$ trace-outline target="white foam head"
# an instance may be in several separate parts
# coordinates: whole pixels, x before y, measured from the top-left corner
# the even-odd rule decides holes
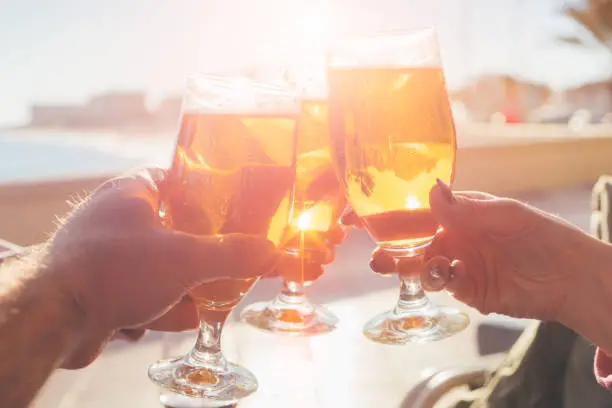
[[[264,114],[297,115],[299,111],[299,99],[297,94],[289,87],[273,84],[258,83],[246,77],[240,76],[228,76],[205,74],[188,77],[183,104],[183,113],[234,114]]]
[[[412,68],[441,67],[441,61],[436,33],[432,27],[413,31],[392,31],[371,36],[347,39],[332,46],[331,48],[329,64],[332,69],[376,68],[394,68],[407,67]]]

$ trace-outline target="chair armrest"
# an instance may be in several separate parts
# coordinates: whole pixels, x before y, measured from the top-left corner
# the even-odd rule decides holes
[[[446,395],[457,388],[464,387],[468,387],[468,392],[462,392],[460,401],[472,401],[476,396],[476,392],[472,397],[470,392],[481,388],[485,385],[491,375],[489,370],[482,368],[454,368],[441,371],[433,375],[420,383],[408,393],[400,406],[402,408],[434,408],[437,403]]]

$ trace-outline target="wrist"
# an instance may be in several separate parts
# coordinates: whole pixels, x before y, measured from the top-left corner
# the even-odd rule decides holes
[[[59,330],[64,347],[59,362],[59,368],[71,368],[70,363],[79,353],[83,343],[92,331],[84,304],[81,300],[81,291],[79,290],[78,277],[72,264],[61,260],[53,260],[48,256],[43,263],[45,278],[49,278],[53,299],[48,300],[50,304],[56,305],[56,310],[52,314],[51,319],[55,318],[61,330]]]
[[[30,251],[19,258],[4,265],[0,272],[2,280],[1,286],[4,293],[0,303],[0,314],[3,318],[0,332],[10,333],[17,338],[28,339],[45,344],[44,353],[50,357],[54,355],[52,366],[57,366],[78,344],[83,334],[82,327],[84,320],[82,315],[72,300],[54,269],[44,261],[46,251],[44,246]]]
[[[612,355],[612,324],[609,323],[612,317],[612,245],[606,243],[593,238],[593,250],[584,253],[584,264],[577,272],[573,283],[568,292],[567,301],[563,311],[559,316],[558,320],[600,348],[608,355]]]

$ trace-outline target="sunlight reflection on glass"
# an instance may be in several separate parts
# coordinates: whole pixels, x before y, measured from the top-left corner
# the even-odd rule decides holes
[[[296,223],[296,226],[299,231],[320,231],[324,232],[328,230],[333,221],[334,210],[330,204],[325,202],[319,202],[311,208],[300,215]]]

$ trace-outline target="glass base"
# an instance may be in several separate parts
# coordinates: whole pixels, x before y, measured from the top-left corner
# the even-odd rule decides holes
[[[424,310],[415,310],[414,312],[400,313],[394,310],[378,315],[366,323],[363,330],[364,335],[370,340],[380,343],[394,345],[399,345],[409,343],[424,343],[444,339],[464,330],[469,324],[469,317],[464,313],[456,309],[447,307],[431,307]]]
[[[257,379],[250,371],[238,365],[226,362],[223,368],[211,366],[198,367],[188,364],[183,357],[159,361],[148,368],[148,374],[150,379],[159,386],[178,394],[193,398],[199,398],[199,407],[218,408],[233,404],[255,392],[258,387]]]
[[[160,396],[159,400],[162,406],[166,408],[207,408],[208,406],[206,400],[199,398],[189,397],[184,395],[173,393],[169,391],[164,391],[164,393]]]
[[[323,306],[315,305],[311,305],[303,295],[289,296],[281,294],[278,298],[271,302],[262,302],[253,304],[244,309],[240,316],[242,321],[260,329],[271,332],[288,334],[300,336],[310,336],[328,333],[334,330],[337,326],[339,319],[333,313]]]

